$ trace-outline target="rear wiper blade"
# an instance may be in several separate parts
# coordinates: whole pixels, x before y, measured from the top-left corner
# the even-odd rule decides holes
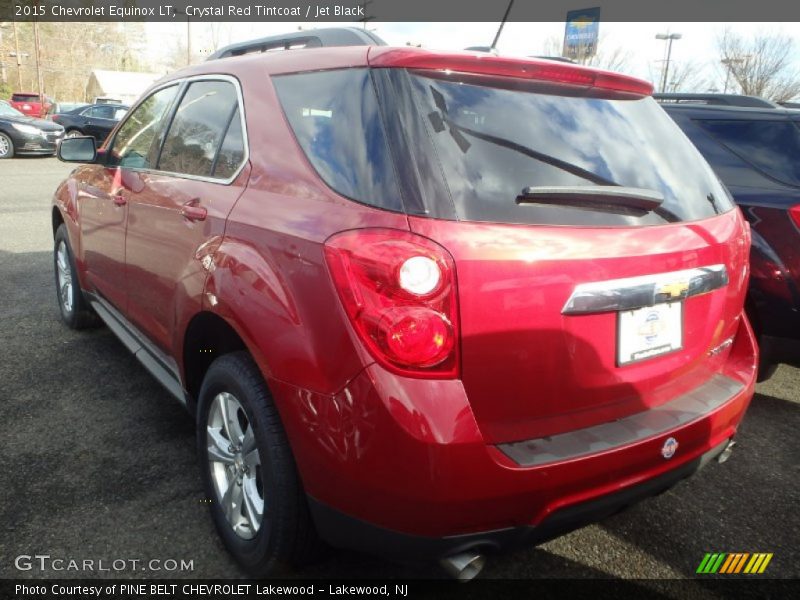
[[[621,186],[599,186],[533,186],[524,188],[516,199],[517,204],[531,204],[568,206],[574,208],[605,212],[629,214],[639,216],[643,216],[650,212],[661,213],[660,207],[664,201],[664,196],[658,191],[646,189]]]

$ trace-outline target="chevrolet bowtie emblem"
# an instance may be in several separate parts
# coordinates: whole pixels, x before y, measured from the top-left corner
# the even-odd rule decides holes
[[[677,282],[662,285],[657,288],[657,294],[667,296],[670,298],[680,298],[689,290],[689,282],[685,281],[681,281]]]

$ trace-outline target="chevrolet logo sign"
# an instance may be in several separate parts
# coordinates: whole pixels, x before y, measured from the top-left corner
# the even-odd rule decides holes
[[[666,296],[673,299],[683,298],[690,286],[688,281],[678,281],[662,285],[656,289],[658,295]]]

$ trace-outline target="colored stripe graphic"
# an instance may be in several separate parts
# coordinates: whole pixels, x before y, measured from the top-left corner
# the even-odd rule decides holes
[[[699,574],[760,574],[764,572],[768,564],[773,557],[773,553],[706,553],[696,571]]]

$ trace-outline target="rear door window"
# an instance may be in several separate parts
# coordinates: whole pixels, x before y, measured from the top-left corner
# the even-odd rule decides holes
[[[238,116],[238,97],[235,86],[230,81],[199,81],[190,83],[173,118],[166,136],[157,169],[167,172],[197,176],[211,177],[214,166],[221,143],[234,116]],[[223,164],[219,169],[219,176],[223,177],[226,168]],[[239,155],[239,162],[235,165],[237,169],[243,157],[243,150]],[[229,151],[228,158],[234,157]]]
[[[226,133],[216,157],[212,169],[211,176],[226,179],[232,177],[242,163],[244,158],[244,142],[241,118],[238,107],[232,115]]]
[[[123,167],[147,169],[154,167],[158,151],[157,134],[162,130],[164,118],[173,102],[178,89],[177,84],[156,91],[141,103],[137,107],[127,118],[118,131],[115,137],[109,157],[109,164]]]
[[[794,186],[800,186],[800,130],[796,124],[788,120],[696,120],[697,124],[728,149],[764,174],[783,183]]]
[[[356,201],[386,209],[399,211],[403,209],[375,92],[368,69],[349,69],[279,76],[272,78],[282,107],[297,139],[308,160],[325,182],[337,192]]]
[[[491,80],[445,75],[440,78],[421,71],[408,73],[421,120],[425,122],[426,136],[433,140],[433,155],[426,159],[440,164],[458,220],[529,224],[578,225],[596,226],[649,225],[703,219],[732,209],[730,198],[707,163],[672,120],[651,98],[628,98],[591,91],[504,79]],[[597,209],[545,203],[517,202],[526,188],[622,186],[654,191],[665,199],[659,208],[643,214],[619,214],[613,203]],[[425,149],[428,144],[411,141],[411,147]]]

